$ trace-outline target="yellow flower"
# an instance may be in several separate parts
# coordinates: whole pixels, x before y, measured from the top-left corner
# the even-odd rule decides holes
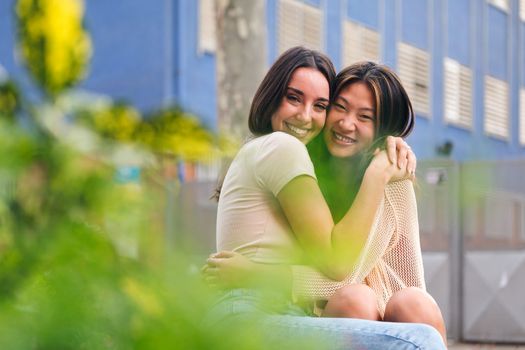
[[[63,90],[73,85],[83,78],[91,53],[91,42],[89,36],[84,30],[82,26],[84,7],[82,0],[19,0],[16,9],[19,21],[20,52],[30,72],[39,85],[51,96],[55,96]]]
[[[130,106],[120,104],[116,104],[107,109],[96,112],[94,119],[95,128],[103,135],[119,141],[128,141],[132,140],[134,133],[140,122],[141,117],[138,111]]]

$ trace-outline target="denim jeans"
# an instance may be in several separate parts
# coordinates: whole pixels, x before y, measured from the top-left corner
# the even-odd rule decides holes
[[[434,350],[445,349],[441,336],[433,327],[427,325],[414,323],[396,323],[344,318],[326,318],[313,316],[307,311],[280,296],[275,295],[269,296],[256,291],[244,289],[237,289],[225,293],[210,311],[205,320],[206,327],[217,329],[221,327],[248,327],[260,341],[264,342],[262,348],[339,349],[365,350],[378,349],[394,349],[398,350],[409,349],[417,349]]]

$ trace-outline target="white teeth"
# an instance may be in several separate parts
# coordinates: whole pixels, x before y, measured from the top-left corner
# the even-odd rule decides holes
[[[290,130],[294,133],[299,136],[305,136],[307,134],[308,130],[303,129],[293,126],[289,124],[286,124]]]
[[[353,139],[352,138],[341,135],[335,132],[333,132],[334,138],[339,141],[347,143],[354,143],[357,142]]]

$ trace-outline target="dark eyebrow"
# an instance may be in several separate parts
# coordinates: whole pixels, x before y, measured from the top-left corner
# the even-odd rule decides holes
[[[363,111],[369,111],[373,113],[374,115],[375,113],[375,109],[371,108],[361,108],[358,110]],[[343,100],[346,105],[350,105],[350,104],[344,97],[340,96],[339,95],[336,99],[336,101],[339,99]]]
[[[288,85],[287,89],[291,90],[296,93],[302,96],[305,94],[300,90],[289,86]]]
[[[340,96],[337,96],[336,100],[335,98],[336,101],[340,99],[344,101],[343,102],[347,105],[349,104],[347,100],[344,98]]]
[[[297,94],[303,96],[304,96],[303,90],[302,92],[301,90],[291,87],[292,86],[288,86],[287,89],[291,90]],[[320,100],[324,102],[328,102],[330,101],[326,98],[320,97],[317,99]]]

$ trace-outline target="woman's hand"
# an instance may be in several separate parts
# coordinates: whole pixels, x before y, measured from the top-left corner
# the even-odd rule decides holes
[[[238,253],[227,251],[222,251],[217,253],[211,254],[207,260],[207,264],[203,266],[202,271],[204,278],[209,285],[216,288],[225,289],[247,287],[249,283],[248,279],[256,273],[257,268],[257,264],[253,262],[243,255]]]
[[[391,162],[388,155],[387,156],[387,151],[377,149],[371,162],[365,173],[370,174],[369,175],[382,180],[385,184],[391,182],[398,181],[406,179],[413,179],[414,176],[409,168],[408,161],[404,167],[400,169],[398,165]]]
[[[415,174],[417,164],[417,160],[415,155],[408,144],[400,137],[388,136],[386,140],[386,149],[388,158],[392,164],[396,164],[400,170],[406,169],[413,177]]]

